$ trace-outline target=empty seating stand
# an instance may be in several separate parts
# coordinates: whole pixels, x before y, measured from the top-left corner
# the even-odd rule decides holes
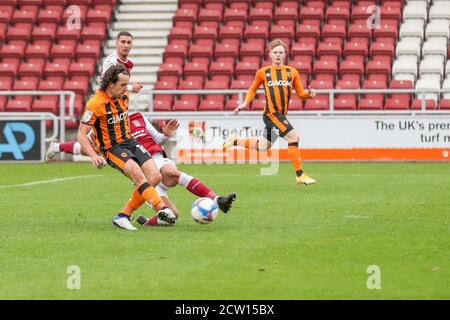
[[[76,116],[81,115],[83,102],[89,93],[91,80],[97,69],[97,62],[102,53],[103,42],[106,38],[108,24],[110,23],[116,0],[101,0],[97,1],[87,0],[5,0],[0,2],[0,87],[15,90],[42,90],[47,91],[70,90],[76,92]],[[5,111],[43,111],[59,113],[58,96],[34,96],[0,97],[0,110]],[[68,28],[66,24],[71,14],[67,9],[70,5],[77,5],[80,9],[82,28]]]

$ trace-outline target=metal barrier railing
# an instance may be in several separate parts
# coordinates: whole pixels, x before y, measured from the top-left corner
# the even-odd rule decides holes
[[[59,137],[61,142],[65,142],[65,121],[75,121],[74,111],[75,97],[75,92],[71,91],[0,91],[0,96],[59,96]],[[65,97],[69,95],[69,103],[68,107],[69,113],[66,117],[65,109],[66,105]],[[14,113],[9,112],[5,113],[2,113],[2,115],[9,114],[15,114],[16,117],[21,115],[26,116],[26,113]],[[57,134],[53,133],[53,138],[57,138]],[[56,129],[54,124],[53,130]],[[51,116],[51,120],[55,120]],[[37,112],[36,112],[35,114],[41,114]],[[55,131],[58,133],[58,130]],[[48,113],[41,113],[46,114]]]
[[[387,95],[392,94],[415,94],[421,101],[421,111],[426,111],[426,94],[434,93],[437,94],[442,94],[446,93],[450,95],[450,89],[316,89],[316,94],[329,94],[329,111],[334,113],[334,99],[337,94],[355,94],[359,95],[375,93],[379,93]],[[154,112],[154,106],[153,101],[154,99],[154,95],[171,95],[192,94],[196,95],[219,94],[227,95],[238,94],[238,101],[243,101],[244,97],[248,90],[158,90],[148,89],[146,90],[142,90],[132,102],[131,107],[132,109],[137,110],[138,100],[139,102],[139,96],[144,95],[148,95],[148,112]],[[258,90],[256,94],[263,94],[264,90]]]

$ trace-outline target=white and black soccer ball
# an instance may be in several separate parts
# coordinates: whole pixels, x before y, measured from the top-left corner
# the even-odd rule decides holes
[[[191,215],[194,220],[195,221],[202,224],[209,224],[214,221],[217,217],[218,213],[218,207],[217,203],[213,200],[209,198],[200,198],[193,202],[191,210]]]

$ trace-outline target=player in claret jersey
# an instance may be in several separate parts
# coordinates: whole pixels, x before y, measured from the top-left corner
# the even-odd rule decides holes
[[[288,141],[288,152],[294,168],[296,172],[296,180],[297,184],[311,185],[317,181],[307,175],[302,169],[302,163],[299,147],[299,137],[298,135],[286,117],[293,88],[301,99],[307,99],[316,95],[314,89],[304,90],[302,84],[299,73],[295,68],[284,65],[284,60],[286,56],[286,45],[280,40],[275,40],[270,43],[270,55],[273,65],[259,69],[243,103],[236,107],[235,114],[237,114],[248,106],[254,98],[257,90],[262,83],[265,91],[266,101],[266,106],[264,110],[263,119],[265,126],[265,137],[240,138],[233,134],[229,136],[223,145],[224,149],[235,146],[240,146],[249,149],[255,149],[261,151],[266,151],[271,148],[278,135]]]
[[[159,133],[156,129],[145,117],[141,112],[129,115],[130,129],[131,133],[135,140],[148,151],[151,155],[162,175],[162,182],[155,188],[167,207],[178,217],[178,211],[175,205],[169,199],[167,193],[167,189],[180,184],[193,194],[199,197],[207,197],[216,201],[222,212],[227,213],[231,208],[231,204],[236,198],[236,194],[232,193],[226,196],[219,196],[213,191],[196,178],[178,170],[174,162],[168,158],[165,152],[161,146],[166,140],[174,134],[179,125],[176,120],[172,120],[165,124],[162,128],[163,133]],[[152,218],[148,219],[142,215],[137,218],[137,222],[143,225],[150,226],[161,224],[166,225],[165,221],[158,221],[158,216],[156,215]],[[137,209],[135,206],[141,204],[130,202],[120,211],[129,215]],[[146,200],[142,199],[142,203]]]

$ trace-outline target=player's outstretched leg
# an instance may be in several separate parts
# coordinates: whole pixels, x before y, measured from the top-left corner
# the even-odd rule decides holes
[[[140,224],[144,226],[171,226],[175,225],[177,219],[173,212],[167,207],[163,207],[163,208],[159,210],[157,214],[151,218],[150,219],[142,215],[139,216],[136,221]]]
[[[131,231],[133,231],[137,230],[131,223],[130,217],[127,215],[123,213],[119,213],[113,218],[112,222],[114,226]]]
[[[50,161],[54,158],[56,154],[60,152],[60,151],[59,147],[60,143],[58,139],[53,139],[50,144],[48,149],[45,155],[45,159],[44,160],[46,163]]]

